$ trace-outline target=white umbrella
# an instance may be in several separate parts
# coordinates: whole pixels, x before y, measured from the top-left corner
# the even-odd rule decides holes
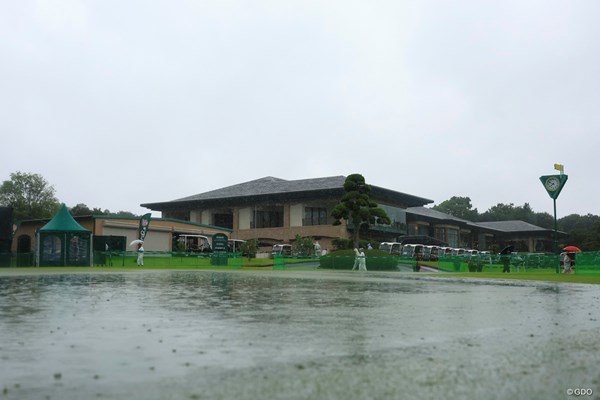
[[[143,241],[139,239],[135,239],[137,240],[133,240],[129,245],[130,246],[138,245],[139,244],[143,244]]]

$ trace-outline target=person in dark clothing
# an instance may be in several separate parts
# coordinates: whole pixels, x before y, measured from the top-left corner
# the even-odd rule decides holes
[[[506,254],[502,254],[501,257],[502,262],[503,266],[503,273],[510,273],[510,255]]]

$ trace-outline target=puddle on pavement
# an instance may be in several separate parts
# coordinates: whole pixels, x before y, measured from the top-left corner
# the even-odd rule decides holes
[[[476,375],[497,364],[494,374],[510,376],[515,366],[540,360],[528,373],[539,381],[539,375],[549,374],[571,360],[568,337],[598,332],[600,290],[597,286],[541,283],[511,285],[402,278],[397,274],[334,274],[321,271],[269,273],[192,271],[145,271],[128,273],[48,274],[0,277],[0,389],[5,398],[77,398],[86,397],[119,398],[126,395],[138,398],[249,398],[274,389],[278,398],[343,398],[352,387],[357,369],[371,369],[370,382],[352,390],[356,393],[371,385],[371,395],[382,389],[381,397],[407,385],[419,384],[424,399],[440,390],[460,394],[465,381],[479,381],[480,395],[493,386],[489,371],[481,378]],[[588,371],[585,363],[575,367],[574,378],[599,388],[598,373]],[[527,377],[518,376],[529,389],[545,394],[562,388],[548,388],[547,383],[528,382]],[[498,389],[496,398],[508,398],[517,394]],[[304,382],[302,390],[281,382]],[[444,376],[450,369],[456,374],[452,379]],[[222,384],[231,377],[236,377],[235,383]],[[429,370],[438,378],[429,381]],[[469,371],[462,380],[460,371]]]

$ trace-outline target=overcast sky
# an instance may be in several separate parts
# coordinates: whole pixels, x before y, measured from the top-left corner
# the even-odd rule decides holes
[[[127,1],[105,0],[0,0],[0,128],[1,134],[0,181],[8,180],[13,172],[40,173],[55,189],[57,198],[71,207],[79,203],[112,211],[148,212],[139,204],[171,200],[268,176],[291,180],[361,173],[371,184],[441,202],[453,196],[468,196],[480,213],[499,203],[530,204],[534,211],[553,213],[552,202],[538,177],[555,173],[553,163],[563,163],[569,179],[557,202],[558,218],[574,213],[600,215],[598,175],[600,147],[600,2],[596,0],[406,1],[179,0]]]

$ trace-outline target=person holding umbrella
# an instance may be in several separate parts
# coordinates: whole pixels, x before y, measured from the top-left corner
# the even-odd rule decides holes
[[[143,260],[144,254],[143,241],[144,240],[138,239],[132,241],[129,245],[130,246],[138,245],[137,256],[137,260],[136,262],[138,266],[142,266],[144,265]]]
[[[503,273],[510,273],[510,253],[515,250],[513,245],[507,245],[500,253],[503,266]]]
[[[359,257],[358,255],[359,261],[359,271],[367,271],[366,264],[366,258],[363,247],[362,249],[361,247],[359,250]]]
[[[143,266],[144,264],[143,257],[144,259],[144,250],[142,242],[141,244],[140,242],[137,254],[137,265],[139,266]]]
[[[563,264],[563,273],[568,274],[568,273],[572,273],[571,260],[571,259],[568,252],[564,252],[562,253],[561,254],[561,260]]]
[[[573,267],[575,263],[575,252],[582,252],[578,247],[574,246],[567,246],[563,248],[563,253],[561,253],[561,260],[563,264],[563,273],[568,274],[573,272]]]

